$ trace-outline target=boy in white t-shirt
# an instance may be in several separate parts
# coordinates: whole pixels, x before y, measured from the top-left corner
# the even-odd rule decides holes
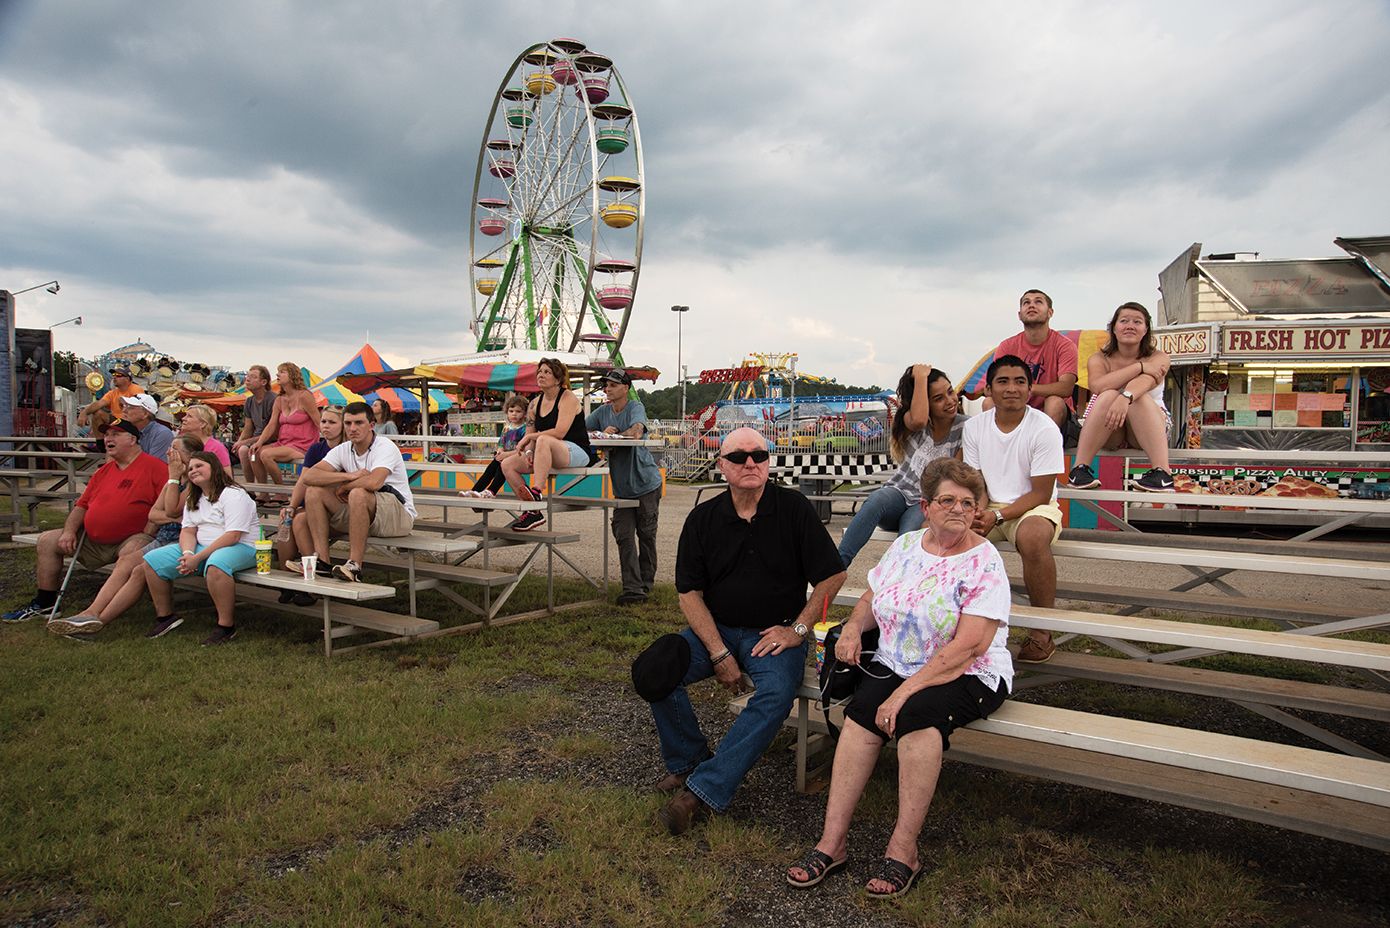
[[[300,473],[306,487],[304,511],[295,517],[293,528],[299,550],[316,552],[320,571],[348,581],[359,581],[368,537],[398,537],[410,534],[417,514],[401,454],[395,443],[374,433],[372,409],[364,402],[353,402],[344,409],[343,424],[346,440],[330,450],[317,465]],[[329,568],[329,535],[348,535],[349,560]],[[286,565],[290,570],[303,573],[302,561],[291,561]]]
[[[1061,533],[1062,512],[1056,503],[1056,479],[1065,472],[1060,430],[1047,415],[1028,405],[1032,376],[1029,366],[1015,355],[1004,355],[994,360],[986,372],[986,390],[995,407],[966,421],[960,455],[964,462],[982,471],[990,498],[989,507],[978,511],[973,529],[993,541],[1006,540],[1013,543],[1023,563],[1024,582],[1032,605],[1051,609],[1056,599],[1056,564],[1050,547]],[[1043,663],[1056,651],[1049,631],[1033,629],[1021,648],[1016,660],[1026,663]]]

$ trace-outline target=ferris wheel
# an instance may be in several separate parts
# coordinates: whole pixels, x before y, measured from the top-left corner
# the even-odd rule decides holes
[[[645,207],[641,145],[636,112],[626,86],[612,60],[575,39],[559,38],[528,47],[516,58],[495,95],[484,132],[475,173],[470,230],[472,316],[470,324],[480,351],[514,347],[587,353],[597,365],[622,364],[620,348],[632,311],[640,268]]]

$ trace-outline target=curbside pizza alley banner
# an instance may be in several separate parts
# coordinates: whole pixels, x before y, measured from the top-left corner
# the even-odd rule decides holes
[[[1375,467],[1332,468],[1310,467],[1258,467],[1176,464],[1171,467],[1177,493],[1306,498],[1347,498],[1390,499],[1390,469]],[[1149,467],[1149,463],[1130,461],[1128,477],[1137,478]],[[1158,504],[1178,502],[1173,497],[1167,497]]]

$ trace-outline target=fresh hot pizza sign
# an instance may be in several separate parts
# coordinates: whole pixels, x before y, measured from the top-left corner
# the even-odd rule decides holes
[[[1367,324],[1347,323],[1228,325],[1222,329],[1222,359],[1252,358],[1265,359],[1367,359],[1382,360],[1390,358],[1390,321]]]

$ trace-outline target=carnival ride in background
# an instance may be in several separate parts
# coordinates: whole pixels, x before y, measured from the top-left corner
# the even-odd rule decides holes
[[[850,395],[796,395],[793,385],[835,384],[834,378],[796,371],[796,352],[750,352],[737,367],[701,371],[699,383],[730,383],[726,397],[707,405],[693,415],[700,431],[694,442],[707,449],[717,448],[725,434],[737,427],[752,427],[764,433],[780,447],[821,451],[860,451],[882,437],[896,401],[891,391]]]
[[[642,155],[637,116],[630,93],[612,59],[569,37],[532,45],[517,56],[499,86],[488,115],[474,176],[470,233],[472,315],[470,325],[480,352],[517,348],[584,353],[595,368],[622,364],[621,345],[631,316],[640,269],[645,208]]]

